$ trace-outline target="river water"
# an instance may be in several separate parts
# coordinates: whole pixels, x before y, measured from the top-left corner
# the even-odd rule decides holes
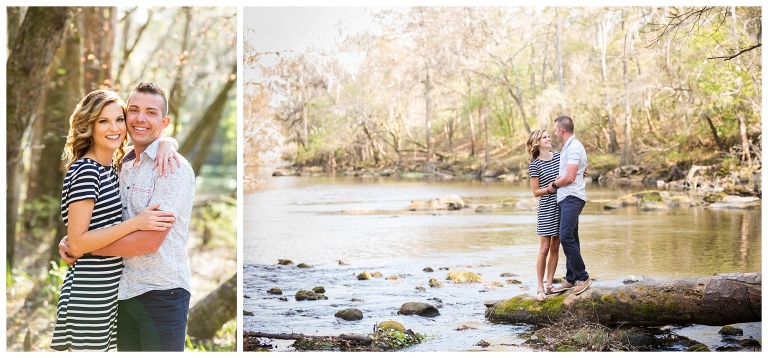
[[[243,309],[254,314],[243,318],[244,331],[317,335],[370,334],[377,322],[393,319],[430,339],[406,350],[411,352],[516,351],[523,340],[516,335],[529,327],[491,324],[484,320],[484,302],[509,298],[521,294],[535,295],[535,262],[539,240],[535,232],[535,201],[526,182],[401,180],[390,178],[262,176],[259,190],[244,196],[243,205]],[[657,280],[670,280],[721,273],[762,271],[761,210],[715,210],[704,208],[677,208],[661,212],[641,212],[633,208],[603,210],[605,202],[643,189],[593,186],[587,187],[588,201],[580,219],[581,251],[594,285],[621,285],[625,279],[647,277]],[[425,212],[402,212],[412,200],[438,198],[455,194],[467,201],[492,206],[492,212],[478,213],[473,210]],[[441,315],[434,318],[396,315],[401,304],[411,301],[431,303],[439,308]],[[716,348],[720,344],[716,326],[677,327],[686,335]],[[482,275],[484,283],[454,284],[444,281],[448,270],[468,270]],[[324,286],[328,300],[298,302],[292,297],[297,290]],[[334,313],[347,307],[363,310],[364,320],[348,322],[335,318]],[[738,323],[748,336],[761,340],[761,323]],[[381,273],[385,277],[361,282],[355,277],[364,270]],[[309,269],[277,265],[279,258],[310,265]],[[565,256],[561,253],[556,276],[565,276]],[[276,351],[290,351],[289,341],[276,341]],[[443,288],[431,288],[428,283],[431,277],[445,282]],[[267,294],[268,288],[281,287],[283,296]],[[512,273],[520,283],[512,283],[501,273]],[[484,349],[476,345],[482,339],[492,345]]]

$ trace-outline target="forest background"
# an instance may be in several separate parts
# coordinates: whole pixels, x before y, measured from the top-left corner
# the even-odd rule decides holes
[[[81,98],[90,91],[101,88],[113,89],[125,100],[132,87],[141,80],[155,82],[167,90],[172,123],[163,133],[178,140],[180,153],[190,161],[196,175],[196,191],[189,253],[192,265],[193,288],[186,351],[236,351],[237,169],[237,88],[237,7],[6,7],[8,46],[6,65],[6,169],[7,173],[6,214],[6,342],[8,351],[48,351],[60,286],[67,266],[58,259],[57,243],[66,234],[59,208],[64,169],[61,157],[72,111]]]
[[[552,135],[553,119],[562,113],[575,119],[577,136],[589,153],[590,175],[599,180],[632,176],[655,183],[686,172],[695,166],[710,168],[707,176],[760,182],[762,137],[761,115],[762,99],[761,7],[714,6],[694,7],[434,7],[368,8],[372,27],[355,29],[342,19],[334,29],[337,40],[329,46],[311,45],[304,49],[262,49],[259,22],[244,22],[244,190],[259,188],[258,166],[284,166],[277,174],[340,173],[347,175],[391,175],[445,178],[527,178],[525,139],[532,129],[547,128]]]

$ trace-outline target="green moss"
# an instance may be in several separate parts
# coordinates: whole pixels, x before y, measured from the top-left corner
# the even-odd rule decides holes
[[[634,315],[639,315],[645,317],[651,317],[655,318],[659,315],[660,311],[659,307],[653,304],[648,303],[644,303],[639,305],[635,305],[630,308]]]
[[[400,323],[396,321],[388,320],[389,321],[384,321],[377,324],[376,326],[377,330],[381,330],[388,331],[392,330],[401,332],[405,331],[405,327]]]
[[[548,298],[544,301],[538,301],[534,298],[528,298],[524,295],[519,295],[496,305],[493,309],[494,315],[503,317],[504,316],[508,316],[519,310],[524,310],[536,315],[552,317],[555,316],[559,316],[562,312],[563,301],[564,301],[566,295],[560,295]]]
[[[616,303],[616,299],[614,296],[605,294],[607,295],[605,295],[601,296],[601,301],[610,304],[614,304]]]
[[[645,191],[635,194],[636,197],[641,200],[651,202],[664,202],[664,201],[659,191]]]

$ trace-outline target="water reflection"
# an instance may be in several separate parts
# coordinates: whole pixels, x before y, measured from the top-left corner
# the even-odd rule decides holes
[[[274,264],[280,258],[317,263],[321,262],[387,260],[422,260],[434,257],[472,257],[478,260],[477,264],[506,265],[511,269],[530,270],[538,240],[535,234],[535,212],[496,208],[493,213],[479,214],[472,211],[440,212],[435,215],[422,213],[366,214],[359,215],[341,214],[345,210],[400,210],[416,199],[436,198],[452,194],[467,198],[499,203],[510,198],[533,200],[525,183],[473,182],[432,182],[397,180],[386,178],[367,179],[343,177],[279,177],[266,179],[266,189],[244,197],[244,259],[246,263]],[[761,210],[713,210],[705,208],[678,208],[661,212],[641,212],[634,208],[603,210],[604,202],[638,189],[595,187],[588,188],[589,199],[580,221],[583,254],[590,274],[605,280],[618,279],[631,275],[677,278],[728,272],[761,271]]]

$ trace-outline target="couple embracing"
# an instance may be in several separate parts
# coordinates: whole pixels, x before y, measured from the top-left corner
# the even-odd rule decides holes
[[[62,189],[61,208],[68,235],[59,244],[60,256],[70,265],[61,288],[51,346],[55,350],[89,351],[183,351],[191,290],[191,273],[187,247],[189,240],[189,225],[195,188],[195,177],[191,165],[175,151],[175,140],[163,138],[162,131],[169,125],[168,102],[164,89],[153,83],[140,82],[129,95],[126,105],[114,91],[97,90],[86,95],[77,105],[70,118],[70,127],[63,156],[67,169]],[[131,136],[134,147],[126,152],[127,135]]]
[[[562,146],[561,152],[552,151],[552,140],[544,128],[531,132],[526,142],[526,152],[528,156],[530,184],[534,196],[540,198],[537,213],[537,233],[540,237],[540,247],[536,261],[537,281],[537,300],[544,301],[548,295],[560,293],[572,289],[574,294],[579,295],[588,288],[592,281],[587,273],[581,253],[578,229],[579,216],[586,203],[585,179],[587,167],[587,155],[583,146],[574,135],[574,124],[572,118],[565,116],[559,116],[554,121],[554,132]],[[566,280],[558,288],[553,285],[554,273],[557,267],[560,244],[566,257]],[[546,271],[546,287],[543,285]]]

